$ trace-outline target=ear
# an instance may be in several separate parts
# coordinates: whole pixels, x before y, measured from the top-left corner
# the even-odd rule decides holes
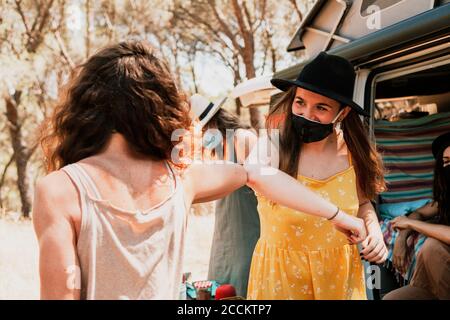
[[[347,106],[343,108],[345,109],[344,110],[337,120],[336,122],[340,122],[343,121],[348,114],[351,110],[351,107]]]

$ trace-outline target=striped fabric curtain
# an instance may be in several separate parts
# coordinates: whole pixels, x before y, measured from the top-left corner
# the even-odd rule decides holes
[[[436,137],[446,132],[450,131],[450,112],[445,112],[415,119],[407,119],[394,122],[390,122],[385,120],[377,120],[374,124],[374,130],[376,141],[378,151],[381,153],[387,173],[385,177],[387,182],[388,190],[380,195],[381,203],[394,203],[411,201],[428,198],[432,198],[432,192],[434,165],[434,160],[431,149],[431,144]]]

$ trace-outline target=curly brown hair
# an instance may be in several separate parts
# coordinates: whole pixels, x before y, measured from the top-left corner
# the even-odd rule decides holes
[[[177,142],[171,140],[171,134],[176,129],[187,129],[190,125],[189,106],[184,95],[179,91],[167,65],[151,45],[143,41],[131,41],[120,43],[101,49],[75,70],[53,115],[44,125],[41,142],[45,156],[47,171],[54,171],[68,164],[77,162],[84,158],[97,154],[105,147],[113,132],[122,134],[134,152],[154,160],[169,160],[171,151]]]

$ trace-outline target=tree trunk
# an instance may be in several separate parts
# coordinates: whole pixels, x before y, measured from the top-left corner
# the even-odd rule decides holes
[[[10,135],[13,149],[15,156],[15,162],[17,170],[17,185],[20,195],[22,207],[22,215],[26,218],[30,217],[31,207],[31,197],[29,185],[29,181],[27,171],[27,166],[29,158],[27,150],[23,143],[22,138],[21,126],[19,125],[17,106],[19,105],[21,92],[19,91],[12,97],[5,97],[6,107],[6,115],[9,123]]]
[[[256,107],[250,107],[249,112],[250,110],[250,122],[252,127],[257,130],[263,128],[263,122],[261,116],[260,110]],[[246,75],[247,79],[251,79],[255,77],[256,73],[255,68],[253,64],[253,55],[249,53],[245,53],[243,58],[246,72]]]

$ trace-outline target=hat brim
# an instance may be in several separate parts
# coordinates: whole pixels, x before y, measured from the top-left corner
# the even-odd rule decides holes
[[[448,147],[450,147],[450,132],[448,132],[441,135],[434,140],[432,144],[432,152],[435,159],[442,156],[442,152]]]
[[[366,110],[352,100],[348,98],[329,90],[323,89],[308,83],[303,82],[295,80],[289,80],[273,78],[271,81],[272,85],[279,89],[283,91],[287,91],[290,87],[294,86],[303,88],[314,92],[335,100],[350,107],[354,110],[359,114],[368,117],[371,115]]]
[[[225,97],[218,102],[214,103],[213,107],[211,109],[205,117],[200,121],[199,122],[198,124],[202,129],[211,119],[219,110],[223,105],[227,99],[227,97]]]

